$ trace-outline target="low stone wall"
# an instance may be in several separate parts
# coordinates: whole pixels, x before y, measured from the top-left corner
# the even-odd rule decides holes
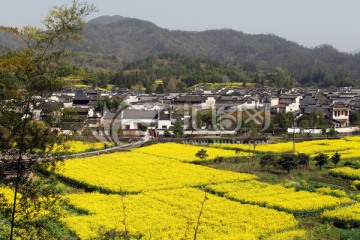
[[[335,132],[336,131],[340,133],[351,133],[360,131],[359,127],[355,126],[357,127],[347,127],[339,128],[335,128]]]

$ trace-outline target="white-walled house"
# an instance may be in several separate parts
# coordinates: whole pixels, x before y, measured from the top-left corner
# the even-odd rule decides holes
[[[148,130],[152,136],[157,136],[163,134],[165,130],[171,130],[173,125],[171,119],[171,115],[170,111],[145,110],[125,109],[121,114],[121,128],[128,134],[132,134],[139,135],[143,131]]]
[[[132,105],[129,106],[128,109],[137,110],[153,110],[160,111],[164,109],[165,108],[165,104],[158,102],[147,102],[143,103],[136,103]]]
[[[277,97],[272,96],[268,95],[269,96],[264,96],[261,102],[263,107],[266,109],[272,109],[270,108],[279,104],[279,98]]]
[[[215,97],[206,97],[208,98],[204,101],[206,102],[201,103],[201,109],[210,109],[214,107],[216,102],[216,101]]]
[[[137,130],[142,128],[142,126],[157,127],[158,123],[158,111],[154,110],[141,110],[125,109],[121,114],[121,125],[122,129],[127,130]]]
[[[274,113],[280,113],[278,112],[284,113],[293,112],[291,113],[299,112],[300,110],[300,100],[302,99],[302,95],[283,95],[279,97],[279,104],[274,106],[271,106],[271,112]]]
[[[69,108],[73,107],[73,103],[71,102],[63,102],[64,109],[65,108]]]
[[[241,111],[248,109],[255,109],[259,108],[263,106],[260,102],[258,97],[254,96],[246,98],[245,98],[243,102],[239,105],[238,106],[238,110]]]
[[[36,109],[32,110],[32,112],[34,121],[35,120],[41,120],[41,116],[42,110],[40,109]]]
[[[160,111],[158,117],[158,125],[157,129],[165,130],[169,130],[172,126],[171,116],[169,111]]]
[[[350,110],[348,106],[346,104],[337,102],[339,103],[334,103],[331,110],[333,124],[335,128],[338,127],[347,127],[349,126],[349,122]]]
[[[124,101],[127,105],[131,105],[131,104],[139,102],[138,96],[130,95],[128,95],[124,100]]]
[[[213,108],[215,106],[216,100],[215,96],[195,95],[181,95],[175,98],[174,98],[172,103],[174,107],[174,108],[183,107],[187,105],[188,107],[192,106],[196,106],[199,110],[204,110]]]
[[[88,109],[88,117],[93,118],[91,117],[96,117],[97,115],[95,113],[95,109],[91,107],[91,108]]]

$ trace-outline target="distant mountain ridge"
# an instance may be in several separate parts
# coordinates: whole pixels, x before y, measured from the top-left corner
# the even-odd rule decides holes
[[[356,54],[360,53],[360,48],[358,48],[349,52],[351,54]]]
[[[261,68],[284,67],[294,74],[300,71],[319,69],[334,72],[344,69],[352,75],[359,75],[360,59],[360,54],[353,54],[343,53],[328,45],[324,45],[311,49],[277,36],[269,34],[261,34],[253,35],[229,29],[211,30],[198,32],[174,30],[171,31],[157,26],[153,23],[133,18],[128,18],[120,16],[102,16],[91,20],[87,23],[84,29],[85,38],[83,44],[71,46],[76,51],[94,54],[103,54],[116,56],[120,60],[128,62],[166,53],[171,53],[187,55],[193,57],[209,58],[226,62],[249,63]],[[0,32],[0,47],[13,48],[15,43]]]
[[[19,47],[20,47],[21,44],[20,43],[15,37],[6,32],[0,30],[0,49],[4,49],[8,50],[11,49],[15,49]]]
[[[115,55],[118,59],[128,61],[143,59],[150,56],[168,53],[176,53],[195,57],[208,58],[228,62],[235,61],[240,63],[249,62],[253,63],[260,67],[275,67],[279,66],[287,68],[290,72],[295,72],[301,69],[323,68],[332,70],[344,67],[350,71],[357,73],[360,65],[360,56],[340,52],[329,45],[324,45],[311,49],[277,36],[269,34],[263,34],[253,35],[229,29],[211,30],[196,32],[191,31],[169,30],[161,28],[150,22],[132,18],[126,18],[119,16],[103,16],[92,20],[87,23],[84,30],[86,40],[84,44],[76,48],[79,51],[110,54]]]

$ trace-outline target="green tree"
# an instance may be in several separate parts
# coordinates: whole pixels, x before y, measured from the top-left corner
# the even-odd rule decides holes
[[[321,153],[319,154],[314,157],[314,161],[316,162],[315,165],[320,167],[319,168],[320,170],[323,168],[321,167],[328,163],[329,158],[328,155],[324,154],[325,153]]]
[[[123,108],[126,107],[126,103],[123,101],[124,99],[122,96],[118,95],[114,95],[111,99],[109,96],[105,96],[103,99],[99,100],[98,105],[98,109],[103,112],[105,109],[105,107],[111,111],[116,111],[120,108],[119,107]]]
[[[173,92],[176,88],[177,81],[176,80],[173,76],[172,78],[170,78],[166,86],[166,91],[171,92]]]
[[[166,129],[163,134],[163,136],[169,138],[167,137],[171,137],[171,135],[170,131]]]
[[[202,149],[198,151],[195,155],[196,157],[202,160],[204,160],[210,155],[208,155],[206,150],[204,149]]]
[[[209,129],[213,128],[213,113],[212,109],[207,110],[205,113],[198,113],[200,118],[201,125],[204,124],[205,124],[207,129]]]
[[[309,166],[310,160],[310,155],[303,153],[299,153],[297,156],[297,158],[299,162],[299,164],[305,166],[307,170],[308,169],[311,167]]]
[[[278,67],[272,72],[267,74],[267,78],[269,79],[269,85],[275,87],[291,87],[293,86],[293,82],[291,76],[285,69]]]
[[[92,5],[78,3],[74,0],[70,6],[63,5],[54,7],[42,21],[44,28],[28,26],[23,28],[1,28],[21,41],[23,47],[0,55],[0,99],[1,103],[0,110],[0,122],[1,128],[6,129],[8,134],[0,136],[1,147],[0,152],[8,155],[7,163],[16,167],[16,177],[0,178],[1,182],[14,189],[14,199],[10,214],[5,216],[11,223],[9,238],[50,239],[46,228],[40,227],[46,219],[56,219],[60,216],[59,207],[62,201],[58,196],[59,190],[56,185],[53,177],[44,178],[38,177],[38,172],[33,170],[44,168],[54,170],[56,158],[48,158],[46,154],[41,156],[42,161],[37,161],[35,153],[41,151],[45,153],[56,143],[61,141],[61,137],[51,130],[53,126],[52,120],[45,123],[33,119],[35,107],[41,107],[47,97],[64,86],[63,81],[64,57],[69,55],[64,47],[67,42],[80,39],[85,17],[96,10]],[[17,197],[21,192],[21,198]],[[48,214],[40,215],[44,212]]]
[[[282,154],[279,159],[277,163],[280,167],[287,171],[287,173],[290,173],[291,170],[297,168],[298,164],[299,164],[298,160],[294,154]]]
[[[328,136],[334,137],[339,133],[334,129],[332,128],[327,132]]]
[[[332,163],[335,165],[336,168],[337,164],[341,161],[341,156],[337,151],[331,158]]]
[[[273,118],[275,123],[280,127],[283,128],[288,128],[293,126],[293,114],[291,113],[283,114],[285,113],[277,113]]]
[[[269,167],[270,166],[275,166],[277,161],[276,162],[276,157],[274,155],[270,154],[265,154],[267,155],[262,156],[260,160],[260,164],[261,168],[263,168],[267,166]]]
[[[256,85],[256,86],[260,87],[264,87],[266,84],[265,78],[266,78],[265,74],[264,72],[260,70],[261,71],[256,72],[255,74],[254,81]]]
[[[165,89],[163,84],[160,84],[156,87],[155,91],[156,93],[160,93],[161,94],[165,92]]]
[[[351,124],[355,125],[359,125],[360,123],[360,113],[357,111],[351,111],[350,113],[349,120]]]
[[[324,120],[324,118],[321,112],[317,111],[312,112],[308,117],[309,123],[309,124],[311,128],[317,128],[325,125]]]
[[[299,118],[298,125],[299,127],[304,128],[308,128],[310,127],[309,120],[304,118],[300,119]]]
[[[176,89],[174,89],[178,92],[182,93],[186,92],[186,84],[184,82],[180,81],[176,84]]]
[[[183,131],[183,128],[181,124],[180,119],[176,119],[176,121],[173,128],[173,133],[177,136],[181,135]]]

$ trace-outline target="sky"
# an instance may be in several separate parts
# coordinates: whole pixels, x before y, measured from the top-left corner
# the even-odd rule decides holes
[[[271,33],[307,47],[315,47],[322,44],[329,44],[343,52],[349,52],[360,48],[360,32],[357,25],[360,21],[360,0],[354,0],[224,0],[86,0],[87,3],[95,5],[100,11],[91,15],[89,19],[105,15],[120,15],[126,17],[137,18],[155,23],[157,26],[171,30],[181,30],[198,31],[228,28],[251,34]],[[4,26],[21,27],[27,25],[35,25],[40,26],[41,20],[54,5],[69,4],[72,0],[11,0],[0,0],[1,5],[0,12],[0,25]]]

